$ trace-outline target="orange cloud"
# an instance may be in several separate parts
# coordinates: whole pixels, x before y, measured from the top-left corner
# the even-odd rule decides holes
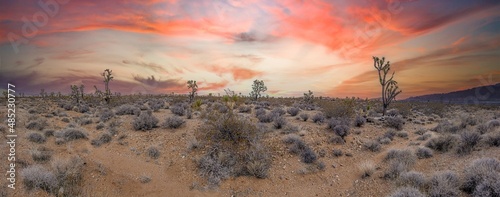
[[[263,72],[251,70],[251,69],[244,68],[232,66],[230,67],[215,66],[211,66],[207,69],[211,72],[213,72],[218,75],[221,76],[225,74],[231,74],[234,80],[237,81],[247,80],[263,74]]]
[[[218,90],[224,89],[229,83],[228,81],[224,81],[220,82],[213,83],[203,82],[199,82],[199,90],[201,91]]]

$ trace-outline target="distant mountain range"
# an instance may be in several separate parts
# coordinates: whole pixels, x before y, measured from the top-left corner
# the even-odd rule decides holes
[[[452,103],[459,104],[500,104],[500,82],[499,84],[477,87],[465,90],[458,91],[446,93],[442,93],[426,95],[411,97],[405,100],[406,101],[434,102]]]

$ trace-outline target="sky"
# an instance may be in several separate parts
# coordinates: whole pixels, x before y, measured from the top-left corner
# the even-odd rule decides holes
[[[111,0],[104,1],[97,0],[2,0],[0,4],[0,82],[5,90],[8,82],[16,85],[16,91],[28,94],[38,94],[42,88],[47,92],[70,93],[70,85],[85,85],[87,93],[95,92],[94,85],[102,90],[104,86],[101,74],[105,69],[111,69],[114,77],[110,84],[111,91],[126,94],[143,93],[154,94],[177,93],[184,94],[188,92],[186,81],[197,80],[200,96],[210,93],[223,95],[226,88],[248,96],[254,79],[263,80],[268,89],[265,94],[272,96],[301,96],[310,89],[317,96],[375,98],[380,97],[380,86],[376,70],[373,65],[373,56],[384,57],[390,62],[394,77],[402,91],[398,99],[433,93],[448,92],[486,85],[500,83],[500,1],[496,0],[315,0]]]

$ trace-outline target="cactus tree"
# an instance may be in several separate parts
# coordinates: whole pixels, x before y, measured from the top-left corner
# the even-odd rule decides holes
[[[390,61],[385,62],[385,56],[381,59],[377,57],[373,57],[374,63],[374,67],[378,70],[379,80],[382,87],[382,97],[383,111],[383,115],[385,116],[387,108],[392,101],[395,100],[396,96],[402,92],[399,88],[396,81],[394,80],[393,79],[395,72],[393,72],[391,77],[387,79],[387,74],[389,73],[390,69]]]
[[[189,94],[189,101],[190,103],[193,102],[195,96],[197,91],[198,87],[196,83],[197,82],[193,80],[189,80],[187,83],[188,90],[189,89],[191,89],[191,92]]]
[[[261,92],[263,92],[267,91],[267,88],[264,83],[263,80],[255,80],[252,85],[252,92],[250,93],[250,97],[255,100],[257,100],[260,96],[261,98]]]
[[[71,90],[71,98],[73,98],[73,100],[75,103],[79,103],[80,101],[80,99],[78,87],[77,85],[72,85],[70,86]]]
[[[112,70],[108,69],[105,69],[103,73],[100,74],[104,77],[105,89],[104,96],[104,100],[109,104],[111,96],[111,92],[109,88],[109,83],[113,78],[112,74]]]

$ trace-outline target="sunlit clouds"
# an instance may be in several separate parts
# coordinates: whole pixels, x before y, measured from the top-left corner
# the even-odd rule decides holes
[[[447,92],[500,82],[500,2],[494,0],[458,1],[404,0],[357,0],[353,1],[319,0],[302,1],[292,0],[187,0],[111,1],[41,0],[37,1],[2,1],[0,8],[0,83],[15,82],[19,90],[27,94],[38,94],[42,88],[47,92],[69,92],[71,84],[85,84],[87,92],[93,92],[93,85],[102,86],[101,72],[108,67],[116,77],[110,84],[110,88],[123,94],[136,93],[187,93],[186,81],[197,79],[201,94],[222,93],[227,88],[246,95],[250,92],[252,80],[263,79],[268,88],[267,94],[274,96],[299,96],[311,89],[317,96],[377,98],[380,90],[372,56],[384,56],[391,62],[395,77],[403,91],[401,98],[432,93]]]

